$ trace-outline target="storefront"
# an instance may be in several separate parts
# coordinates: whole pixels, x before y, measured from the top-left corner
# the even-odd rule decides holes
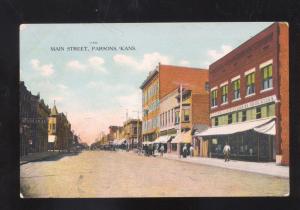
[[[191,147],[192,139],[191,130],[177,134],[175,138],[171,141],[172,147],[172,152],[175,152],[179,155],[183,154],[182,153],[182,149],[184,145],[186,145],[189,152],[190,145]],[[175,145],[177,146],[172,146]],[[176,147],[176,151],[175,149]]]
[[[275,140],[276,129],[275,118],[267,118],[228,125],[214,127],[210,128],[205,131],[195,134],[195,137],[201,138],[200,149],[200,156],[204,156],[219,158],[224,158],[223,149],[226,143],[230,144],[231,152],[231,159],[243,160],[252,161],[275,161],[276,155],[275,143],[274,138]]]

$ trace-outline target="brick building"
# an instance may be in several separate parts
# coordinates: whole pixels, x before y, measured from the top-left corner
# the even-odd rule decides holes
[[[142,90],[142,96],[143,116],[142,120],[143,122],[142,126],[143,128],[142,133],[144,141],[152,141],[156,139],[160,134],[160,115],[162,114],[160,111],[160,100],[165,97],[181,85],[186,89],[192,90],[194,94],[201,94],[206,93],[208,98],[208,94],[205,89],[206,84],[208,80],[208,71],[204,69],[184,67],[168,65],[159,64],[156,69],[149,73],[149,75],[140,87]]]
[[[47,132],[48,116],[50,112],[49,108],[40,97],[39,95],[33,95],[26,87],[23,81],[21,81],[20,84],[19,106],[20,110],[20,156],[23,156],[29,153],[38,152],[42,152],[47,151],[47,146],[48,136]]]
[[[274,23],[226,55],[209,66],[210,106],[210,116],[212,128],[197,135],[203,138],[204,147],[207,151],[203,151],[204,156],[221,157],[223,148],[226,142],[230,143],[231,149],[232,157],[238,159],[244,159],[258,161],[275,161],[280,164],[289,165],[289,76],[288,25],[285,23]]]

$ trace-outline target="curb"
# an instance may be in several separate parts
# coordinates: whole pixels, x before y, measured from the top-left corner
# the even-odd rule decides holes
[[[20,161],[20,165],[23,165],[28,163],[33,162],[44,160],[49,159],[47,158],[55,157],[60,155],[62,154],[54,154],[56,155],[51,155],[44,157],[38,158],[33,160],[25,161]]]
[[[257,174],[270,176],[282,178],[287,179],[289,179],[289,176],[274,174],[270,174],[257,171],[247,170],[242,169],[238,168],[230,168],[223,166],[208,164],[203,163],[199,163],[191,161],[183,160],[170,157],[162,157],[169,160],[173,160],[182,162],[194,164],[206,166],[222,168],[230,170],[243,171],[241,172],[253,173]]]

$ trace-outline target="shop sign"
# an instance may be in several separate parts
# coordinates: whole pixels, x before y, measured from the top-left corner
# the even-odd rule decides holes
[[[35,124],[46,124],[47,122],[47,120],[43,118],[22,118],[22,123]]]
[[[229,113],[246,109],[258,106],[272,102],[277,102],[277,98],[276,95],[272,95],[272,96],[267,97],[253,101],[237,106],[227,109],[211,113],[210,116],[211,117],[213,117]]]
[[[212,139],[212,144],[218,144],[218,142],[216,138]]]

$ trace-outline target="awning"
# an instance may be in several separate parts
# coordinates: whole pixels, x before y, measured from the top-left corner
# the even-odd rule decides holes
[[[164,144],[168,142],[170,140],[171,136],[167,135],[163,135],[165,136],[161,136],[156,139],[153,143],[164,143]]]
[[[54,135],[48,135],[48,142],[51,143],[55,142],[56,138],[56,136]]]
[[[219,126],[210,128],[206,130],[195,134],[194,136],[209,136],[226,135],[238,133],[253,129],[260,126],[264,125],[268,123],[274,119],[274,117],[272,118],[267,118],[254,120],[238,123],[226,125]]]
[[[272,120],[272,121],[266,124],[259,126],[253,129],[257,132],[270,135],[276,135],[276,129],[275,120]]]
[[[172,142],[170,143],[191,143],[192,141],[191,130],[188,131],[183,133],[181,133],[177,135],[176,136]]]
[[[118,145],[119,145],[123,144],[126,140],[127,139],[122,139],[118,141]]]

